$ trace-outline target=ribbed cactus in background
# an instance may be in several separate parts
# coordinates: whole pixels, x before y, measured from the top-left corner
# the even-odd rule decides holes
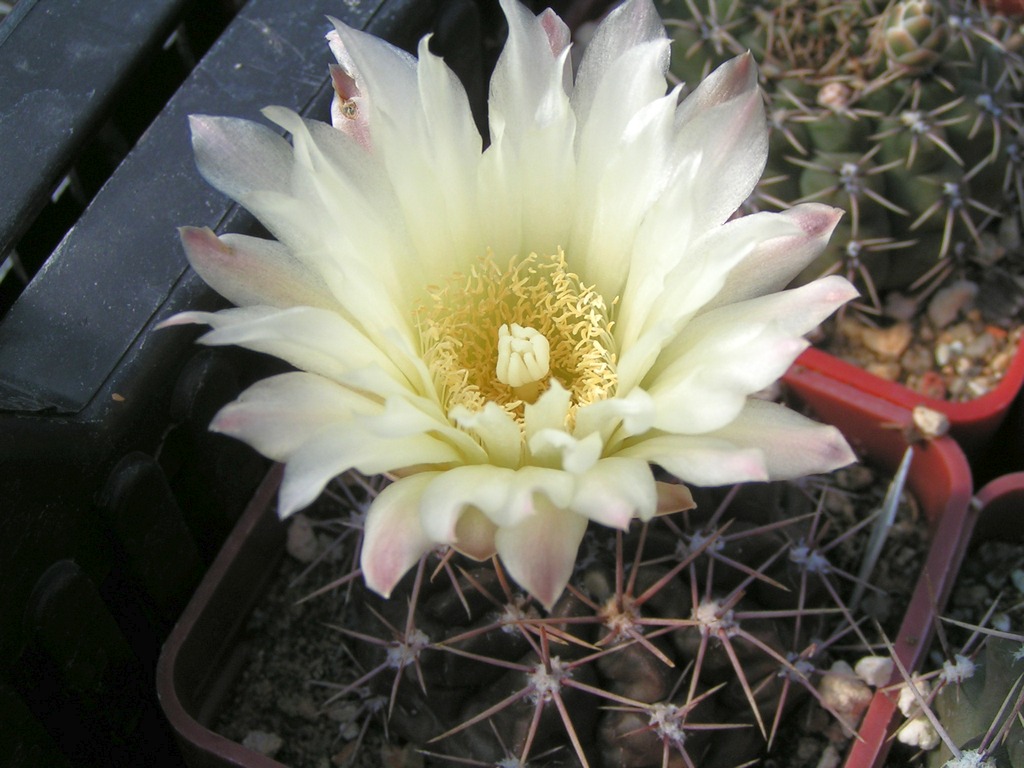
[[[849,211],[825,255],[808,270],[808,276],[836,270],[857,279],[867,301],[879,305],[879,292],[891,287],[926,289],[950,272],[971,263],[988,266],[1019,245],[1024,194],[1024,134],[1022,130],[1024,74],[1020,25],[976,3],[959,0],[904,0],[887,4],[870,0],[781,0],[772,3],[735,0],[664,0],[661,8],[674,43],[671,71],[682,81],[692,84],[721,61],[749,48],[759,63],[769,104],[772,138],[768,167],[750,206],[772,210],[799,201],[813,200],[833,204]]]

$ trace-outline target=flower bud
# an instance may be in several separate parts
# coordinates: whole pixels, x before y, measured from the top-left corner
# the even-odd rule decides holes
[[[904,0],[895,4],[885,16],[882,30],[884,51],[891,65],[905,69],[914,74],[926,72],[939,63],[947,43],[946,25],[940,7],[929,0]]]

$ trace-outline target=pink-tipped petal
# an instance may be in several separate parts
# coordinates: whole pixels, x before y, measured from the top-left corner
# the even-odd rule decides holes
[[[676,137],[677,145],[681,151],[689,153],[693,147],[701,153],[699,167],[693,181],[695,198],[701,201],[703,223],[713,226],[725,222],[749,196],[760,179],[767,161],[768,149],[768,134],[762,95],[755,88],[739,95],[734,99],[699,112],[686,121]]]
[[[440,475],[424,494],[422,525],[434,541],[458,545],[457,526],[463,514],[472,507],[479,510],[498,526],[516,526],[534,513],[534,496],[541,495],[565,505],[570,502],[574,487],[573,477],[559,470],[528,466],[515,470],[484,464],[456,467]]]
[[[373,149],[369,121],[371,105],[365,82],[337,29],[341,22],[329,17],[336,28],[330,31],[326,37],[338,64],[329,66],[334,92],[331,108],[332,126],[355,139],[358,144],[367,150]]]
[[[669,43],[659,16],[649,0],[631,0],[615,8],[599,26],[584,52],[570,100],[578,122],[575,146],[577,160],[577,206],[572,234],[573,255],[583,266],[579,268],[597,277],[596,283],[606,296],[620,295],[632,261],[621,257],[632,249],[636,231],[674,173],[672,148],[673,119],[678,99],[677,93],[666,96],[666,72],[669,60]]]
[[[830,276],[798,288],[724,306],[700,315],[687,324],[677,338],[663,350],[660,365],[651,372],[657,377],[649,391],[656,404],[655,427],[668,432],[691,434],[706,433],[724,427],[740,413],[747,397],[777,380],[809,343],[803,336],[858,293],[848,281],[838,276]]]
[[[603,447],[603,442],[599,434],[593,433],[580,440],[566,432],[564,428],[542,430],[533,436],[528,444],[532,461],[545,466],[559,466],[564,470],[575,475],[581,475],[591,469],[600,457]]]
[[[330,64],[329,69],[335,96],[344,103],[360,96],[360,90],[355,80],[341,65],[335,64]]]
[[[571,80],[568,49],[554,55],[544,22],[516,0],[500,0],[508,22],[509,35],[490,80],[488,114],[491,144],[482,155],[478,188],[487,192],[479,197],[482,225],[487,236],[486,246],[496,253],[515,253],[525,246],[551,253],[566,240],[568,225],[575,211],[572,204],[575,163],[572,148],[575,138],[576,119],[568,100],[567,85]]]
[[[748,52],[725,62],[708,75],[681,104],[676,117],[678,124],[684,124],[700,113],[713,107],[730,101],[758,89],[758,71],[753,56]]]
[[[538,17],[542,28],[547,36],[553,58],[558,58],[565,52],[571,42],[571,33],[568,27],[552,9],[547,8]]]
[[[648,520],[655,514],[658,501],[657,492],[650,466],[643,460],[612,457],[603,459],[579,480],[576,493],[570,506],[571,510],[589,519],[606,526],[627,530],[633,518]]]
[[[504,121],[513,121],[525,128],[536,127],[536,121],[548,118],[547,109],[559,107],[553,102],[553,89],[561,90],[567,107],[568,95],[564,92],[565,74],[568,69],[567,48],[558,44],[557,39],[561,33],[554,31],[555,45],[552,36],[554,25],[550,15],[535,16],[527,7],[514,0],[499,0],[509,27],[509,34],[492,76],[489,105],[493,111],[496,107]],[[511,111],[512,106],[533,107],[529,113],[515,116]]]
[[[410,381],[414,381],[415,363],[395,348],[383,349],[370,337],[340,314],[312,307],[295,307],[284,311],[262,305],[224,310],[216,313],[190,312],[165,320],[160,327],[190,323],[207,323],[214,329],[199,339],[200,343],[217,346],[233,344],[281,358],[295,367],[383,397],[409,395]]]
[[[352,137],[358,145],[369,151],[372,147],[368,116],[369,110],[369,101],[361,92],[353,77],[339,65],[330,65],[329,69],[335,93],[332,99],[331,110],[331,121],[334,128]]]
[[[188,311],[178,313],[157,323],[155,327],[156,330],[193,324],[208,324],[213,313],[198,311]]]
[[[528,441],[536,434],[546,429],[555,429],[564,427],[569,412],[571,400],[571,393],[560,384],[557,379],[552,378],[549,388],[534,403],[525,405],[524,412],[524,418],[525,436]]]
[[[648,439],[621,451],[617,455],[639,458],[658,465],[684,482],[699,486],[717,486],[743,482],[767,481],[770,477],[764,453],[757,448],[739,448],[733,443],[726,439],[704,435],[664,435]]]
[[[386,598],[405,574],[435,545],[419,526],[419,506],[423,491],[437,473],[421,473],[398,480],[385,488],[373,501],[367,514],[361,556],[361,568],[368,587]]]
[[[792,289],[756,297],[745,301],[732,303],[702,314],[689,323],[684,332],[698,338],[718,327],[728,325],[737,328],[765,323],[765,328],[772,333],[793,336],[801,336],[812,330],[841,306],[860,294],[847,279],[837,275],[831,275]]]
[[[210,184],[233,199],[244,204],[251,193],[262,191],[288,191],[292,174],[292,150],[285,139],[265,126],[243,119],[192,114],[189,119],[196,162],[199,171]],[[259,162],[253,162],[253,158],[259,158]]]
[[[758,449],[763,453],[768,474],[772,480],[790,479],[816,473],[829,472],[856,461],[856,456],[839,430],[832,426],[817,423],[779,404],[751,399],[739,417],[726,427],[708,436],[725,440],[738,447]]]
[[[639,388],[633,388],[626,394],[624,393],[617,397],[595,402],[579,408],[576,413],[576,435],[587,435],[593,432],[598,432],[606,437],[606,448],[616,439],[623,439],[643,433],[650,429],[653,423],[655,410],[653,402],[648,393]]]
[[[458,546],[458,526],[462,517],[469,509],[474,508],[486,514],[487,510],[501,509],[508,499],[508,488],[514,477],[514,471],[485,465],[472,465],[455,468],[438,475],[432,484],[424,492],[421,510],[421,525],[431,538],[436,541]]]
[[[471,411],[463,406],[454,407],[449,414],[449,418],[455,422],[459,428],[476,435],[488,456],[489,462],[501,467],[514,468],[522,464],[522,441],[518,423],[502,408],[495,403],[489,401],[481,411]]]
[[[629,331],[637,335],[659,325],[672,332],[700,310],[722,290],[732,269],[767,240],[794,235],[798,230],[792,222],[774,213],[761,212],[734,219],[705,233],[691,245],[689,257],[678,262],[655,285],[653,280],[646,281],[644,292],[630,295],[631,307],[620,312],[620,338],[630,339]],[[699,280],[694,280],[694,273],[701,275]]]
[[[495,544],[502,562],[513,579],[550,610],[562,593],[572,574],[579,546],[587,526],[586,518],[553,505],[547,498],[539,494],[534,497],[533,513],[516,526],[499,528],[495,535]]]
[[[318,276],[293,258],[287,248],[277,242],[240,235],[217,236],[208,228],[182,227],[179,232],[186,255],[193,269],[215,290],[237,306],[266,305],[281,308],[300,305],[334,308],[338,304]]]
[[[357,414],[380,413],[381,407],[373,400],[322,377],[303,372],[290,372],[258,381],[218,412],[210,424],[211,431],[229,435],[248,444],[264,455],[276,461],[285,461],[306,442],[326,427],[343,424]]]
[[[328,17],[328,21],[335,27],[325,35],[330,49],[336,60],[338,65],[346,74],[356,89],[361,89],[363,80],[355,63],[338,31],[338,27],[347,25],[333,17]]]
[[[663,371],[649,389],[655,404],[654,428],[665,432],[688,434],[703,434],[724,427],[740,413],[748,396],[770,385],[783,375],[795,359],[809,344],[805,339],[770,333],[763,325],[707,338],[706,345],[676,359],[670,370]]]
[[[359,90],[366,116],[373,131],[377,130],[377,117],[389,121],[398,121],[413,108],[420,106],[416,91],[416,58],[407,52],[370,34],[353,28],[337,19],[328,17],[335,27],[336,35],[327,37],[339,64],[353,80]]]
[[[816,203],[804,203],[774,215],[780,216],[794,223],[799,229],[794,234],[768,238],[757,245],[729,274],[724,286],[715,298],[704,307],[705,311],[727,304],[741,301],[781,290],[823,251],[844,212],[839,209]]]
[[[278,513],[283,518],[311,504],[331,480],[347,470],[354,468],[365,474],[380,474],[418,466],[425,468],[442,467],[458,460],[460,456],[449,444],[430,435],[420,434],[398,439],[382,439],[372,434],[362,433],[349,425],[326,428],[305,442],[290,456],[285,468],[278,499]]]
[[[587,125],[592,119],[599,124],[604,118],[616,122],[618,134],[637,108],[665,94],[665,72],[668,66],[669,54],[665,29],[651,0],[628,0],[614,9],[598,27],[586,48],[578,71],[572,96],[573,108],[581,124]],[[614,82],[620,85],[630,82],[633,89],[618,93],[621,108],[617,114],[611,109],[611,101],[603,108],[601,92]],[[620,71],[623,57],[635,57],[639,50],[655,50],[653,56],[644,55],[631,63],[635,65],[642,62],[642,67],[635,71]],[[608,101],[612,93],[606,93],[603,100]],[[599,113],[590,114],[595,107]]]

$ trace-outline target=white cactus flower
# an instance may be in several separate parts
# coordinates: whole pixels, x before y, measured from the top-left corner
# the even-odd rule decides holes
[[[498,555],[515,580],[549,608],[567,584],[588,521],[622,529],[659,511],[659,489],[649,465],[658,464],[686,483],[712,485],[798,476],[846,465],[854,456],[838,431],[750,395],[777,380],[807,344],[802,337],[855,293],[848,281],[832,276],[791,291],[780,289],[822,250],[841,213],[822,204],[732,218],[761,175],[767,152],[766,124],[753,60],[745,54],[717,70],[684,101],[666,87],[669,41],[650,0],[628,0],[599,27],[573,77],[568,29],[550,10],[536,17],[513,0],[502,0],[510,34],[490,83],[488,141],[484,148],[459,81],[422,40],[417,58],[338,22],[329,39],[336,55],[334,127],[274,107],[264,115],[292,134],[291,144],[265,126],[237,119],[196,116],[191,123],[198,168],[209,182],[255,213],[277,241],[185,228],[181,237],[196,272],[238,308],[181,314],[168,323],[208,323],[207,344],[236,344],[278,356],[298,370],[259,382],[218,414],[211,428],[241,439],[285,467],[278,512],[287,516],[311,503],[333,477],[350,468],[395,478],[368,510],[361,566],[369,586],[385,596],[426,551],[447,544],[476,559]]]

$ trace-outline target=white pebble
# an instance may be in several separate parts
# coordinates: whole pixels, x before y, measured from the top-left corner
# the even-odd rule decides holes
[[[916,405],[912,411],[912,420],[918,432],[926,439],[934,439],[947,434],[950,426],[949,418],[944,413],[929,408],[923,405]]]
[[[860,659],[856,662],[854,671],[864,682],[873,687],[878,687],[886,685],[892,677],[894,666],[893,658],[880,656],[867,656]]]
[[[909,684],[905,682],[899,687],[898,703],[898,707],[903,714],[908,717],[916,716],[920,710],[917,697]],[[914,686],[921,697],[926,700],[931,690],[931,684],[926,680],[918,678],[914,682]]]
[[[853,669],[845,661],[836,661],[828,671],[824,673],[818,685],[818,690],[823,704],[829,706],[837,713],[847,718],[854,724],[859,721],[860,717],[867,708],[873,696],[871,689],[855,674]]]
[[[935,749],[939,743],[938,735],[925,716],[921,715],[910,720],[898,731],[897,739],[902,743],[925,750]]]
[[[841,757],[837,749],[831,743],[825,747],[815,768],[836,768],[841,761]]]
[[[243,738],[242,745],[247,748],[272,758],[283,746],[283,739],[276,734],[255,730],[250,732]]]
[[[303,563],[310,563],[315,560],[319,552],[318,542],[311,522],[305,515],[298,513],[292,517],[288,528],[286,544],[286,550],[293,558]]]
[[[937,291],[929,303],[927,310],[928,317],[936,328],[942,329],[954,322],[959,314],[972,303],[978,291],[978,285],[972,281],[960,280],[941,290]]]

